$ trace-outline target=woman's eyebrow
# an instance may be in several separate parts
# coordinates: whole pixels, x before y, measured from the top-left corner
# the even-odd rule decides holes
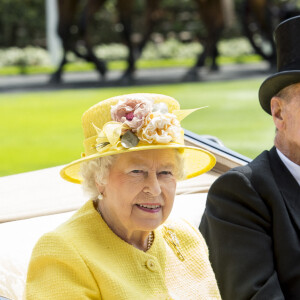
[[[145,164],[137,162],[130,162],[127,167],[128,168],[143,168],[147,167]]]
[[[146,164],[137,162],[131,162],[128,166],[128,168],[139,168],[141,169],[150,167]],[[175,164],[173,163],[165,163],[167,164],[163,164],[159,166],[158,165],[158,169],[171,169],[175,167]]]
[[[160,168],[167,169],[171,169],[175,167],[175,164],[173,163],[166,163],[168,164],[164,164],[160,166]]]

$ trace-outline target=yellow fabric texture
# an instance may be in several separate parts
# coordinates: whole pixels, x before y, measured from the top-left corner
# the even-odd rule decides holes
[[[33,251],[28,271],[25,296],[26,300],[53,299],[60,300],[73,299],[107,299],[112,300],[131,299],[221,299],[219,293],[215,277],[208,259],[208,251],[204,240],[196,228],[183,221],[167,222],[154,231],[154,241],[150,249],[146,252],[139,250],[125,242],[113,233],[94,208],[92,201],[89,201],[80,209],[65,223],[52,232],[46,234],[40,238]],[[177,253],[164,236],[170,227],[175,234],[184,261],[180,259]]]

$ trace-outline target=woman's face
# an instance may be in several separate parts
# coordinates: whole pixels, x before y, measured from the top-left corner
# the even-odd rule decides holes
[[[122,237],[131,235],[136,231],[150,231],[155,229],[166,220],[170,213],[172,208],[175,195],[176,183],[175,175],[176,165],[176,158],[174,149],[164,149],[160,150],[150,150],[121,154],[117,158],[110,169],[107,184],[103,185],[97,185],[99,190],[104,196],[103,200],[99,201],[99,208],[104,219],[111,229],[118,235]]]

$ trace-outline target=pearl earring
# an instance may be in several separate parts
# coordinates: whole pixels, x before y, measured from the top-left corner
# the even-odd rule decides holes
[[[102,201],[100,200],[103,200],[103,194],[101,193],[97,196],[98,200]]]

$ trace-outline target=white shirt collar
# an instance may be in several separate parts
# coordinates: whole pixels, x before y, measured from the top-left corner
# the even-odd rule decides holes
[[[300,186],[300,165],[295,164],[295,163],[290,160],[276,148],[278,154],[280,158],[284,164],[296,180]]]

